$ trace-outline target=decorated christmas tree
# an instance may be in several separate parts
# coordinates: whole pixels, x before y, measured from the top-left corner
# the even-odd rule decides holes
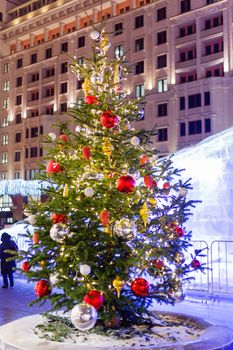
[[[151,141],[156,136],[156,129],[149,131],[133,129],[131,125],[142,117],[143,101],[130,99],[124,89],[124,79],[127,79],[128,69],[125,57],[118,57],[112,61],[108,56],[109,42],[108,35],[102,30],[92,30],[90,36],[93,42],[93,55],[80,64],[74,59],[69,68],[82,81],[83,95],[68,112],[69,118],[66,123],[56,122],[60,130],[59,136],[51,133],[45,137],[46,154],[39,179],[49,184],[43,194],[46,200],[41,203],[33,202],[25,211],[29,222],[35,225],[36,229],[33,236],[27,235],[30,241],[28,251],[20,251],[21,269],[27,276],[29,280],[35,282],[36,303],[49,299],[53,310],[71,310],[71,319],[75,327],[81,330],[87,330],[93,327],[98,319],[99,323],[111,327],[142,323],[149,319],[149,307],[155,302],[173,303],[184,298],[183,286],[190,277],[190,272],[196,269],[204,269],[197,258],[197,253],[187,258],[191,235],[184,226],[195,203],[185,197],[190,186],[189,181],[183,183],[180,178],[180,171],[172,166],[172,157],[159,159],[157,150]]]

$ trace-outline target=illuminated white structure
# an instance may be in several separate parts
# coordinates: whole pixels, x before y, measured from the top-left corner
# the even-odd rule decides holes
[[[233,51],[232,46],[232,12],[233,0],[155,0],[106,0],[100,1],[78,0],[0,0],[0,63],[1,75],[0,104],[0,180],[24,179],[31,180],[37,170],[39,159],[42,155],[41,142],[41,135],[50,132],[55,110],[60,115],[79,98],[83,96],[80,81],[67,70],[69,60],[67,52],[82,62],[83,57],[89,54],[91,47],[89,35],[95,25],[106,19],[106,29],[111,35],[111,57],[124,53],[132,68],[126,87],[131,97],[146,97],[145,117],[134,126],[140,128],[150,128],[157,123],[159,132],[155,140],[162,156],[177,150],[197,143],[207,137],[233,125],[232,92]],[[18,198],[14,205],[14,218],[21,218],[22,199]]]

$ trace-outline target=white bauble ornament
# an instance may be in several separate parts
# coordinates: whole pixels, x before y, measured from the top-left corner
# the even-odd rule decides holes
[[[29,224],[34,225],[35,225],[36,221],[36,215],[29,215],[27,221],[28,219]]]
[[[188,192],[186,188],[182,187],[181,187],[179,191],[179,196],[182,197],[186,197],[186,196]]]
[[[88,197],[92,197],[94,195],[94,191],[91,187],[87,187],[84,191],[85,196]]]
[[[54,273],[50,275],[49,279],[51,286],[55,286],[57,284],[58,280],[58,273]]]
[[[100,36],[100,34],[97,30],[93,30],[90,34],[90,38],[93,40],[99,40]]]
[[[136,146],[140,144],[140,138],[136,136],[133,136],[130,141],[132,145],[135,145]]]
[[[81,264],[79,270],[80,268],[80,273],[85,276],[89,275],[91,271],[91,270],[90,266],[86,264]]]
[[[136,225],[132,221],[127,218],[122,219],[117,221],[116,222],[113,229],[114,232],[117,236],[126,238],[130,240],[134,238],[136,231]]]
[[[69,231],[66,225],[61,223],[53,224],[50,230],[50,236],[54,241],[58,242],[62,242],[65,237],[69,234]]]
[[[76,328],[82,331],[86,331],[94,327],[95,324],[97,320],[98,314],[95,308],[91,305],[85,303],[81,303],[75,306],[74,306],[72,310],[71,311],[71,321],[75,328]]]
[[[90,80],[92,84],[102,84],[103,80],[103,76],[101,75],[96,74],[92,76],[91,76]]]
[[[32,213],[30,209],[24,209],[24,211],[23,212],[26,217],[27,215],[27,217],[32,215]]]
[[[55,141],[56,139],[56,134],[52,132],[51,132],[47,135],[52,139],[50,140]]]
[[[171,295],[172,298],[174,299],[175,303],[179,303],[183,301],[184,301],[186,295],[185,294],[185,290],[184,292],[183,288],[179,288],[178,290],[174,291]]]

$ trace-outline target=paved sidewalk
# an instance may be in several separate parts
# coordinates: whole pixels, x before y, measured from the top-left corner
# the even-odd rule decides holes
[[[155,305],[155,309],[182,313],[199,317],[216,325],[222,325],[227,326],[233,329],[233,297],[219,296],[216,301],[214,298],[207,298],[208,295],[193,292],[189,295],[185,301],[174,306],[168,305]],[[32,314],[41,313],[49,308],[49,304],[48,303],[40,307],[37,304],[32,307],[27,306],[31,301],[35,299],[34,287],[34,283],[28,283],[25,279],[16,276],[14,288],[2,289],[0,286],[0,325],[7,323],[12,321]]]

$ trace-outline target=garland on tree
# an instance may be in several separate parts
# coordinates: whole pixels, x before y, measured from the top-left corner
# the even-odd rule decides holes
[[[81,330],[87,330],[93,327],[97,320],[110,327],[128,325],[144,322],[149,313],[148,309],[154,301],[170,303],[184,299],[183,285],[190,277],[189,273],[194,270],[203,270],[204,266],[198,260],[201,251],[196,251],[194,255],[187,259],[187,252],[190,246],[191,232],[187,232],[184,225],[195,202],[186,198],[187,192],[190,187],[189,180],[183,183],[179,178],[181,170],[175,169],[172,164],[172,157],[159,160],[151,140],[157,133],[156,129],[149,131],[132,129],[131,123],[141,118],[142,101],[129,99],[123,87],[123,80],[127,78],[128,70],[124,56],[114,60],[108,59],[107,52],[110,46],[107,34],[102,30],[92,31],[90,35],[93,41],[93,57],[85,59],[81,66],[75,59],[70,66],[71,70],[83,83],[83,96],[68,113],[70,117],[68,124],[60,123],[61,135],[55,136],[52,132],[46,137],[47,163],[39,179],[51,183],[44,191],[47,199],[44,203],[32,203],[27,212],[29,222],[35,224],[37,228],[33,236],[28,235],[31,241],[29,251],[20,251],[19,260],[23,261],[21,269],[27,276],[30,281],[35,281],[36,302],[42,302],[49,298],[53,310],[71,310],[71,320],[75,327]]]

